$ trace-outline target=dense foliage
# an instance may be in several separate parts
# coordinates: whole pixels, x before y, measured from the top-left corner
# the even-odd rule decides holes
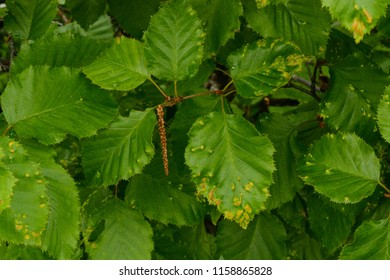
[[[148,0],[8,0],[0,5],[0,91],[1,95],[0,138],[0,258],[5,259],[390,259],[390,95],[390,0]]]

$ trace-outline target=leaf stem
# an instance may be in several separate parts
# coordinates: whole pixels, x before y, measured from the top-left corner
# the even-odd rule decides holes
[[[215,67],[216,70],[221,72],[227,76],[231,78],[230,74],[226,71],[222,69],[217,67],[216,69]]]
[[[378,181],[379,186],[381,186],[386,192],[390,194],[390,189],[389,189],[380,181]]]
[[[224,102],[224,97],[225,96],[221,95],[221,100],[222,112],[225,113]]]
[[[9,125],[4,131],[2,135],[2,137],[4,137],[8,134],[9,130],[13,127]]]
[[[177,85],[177,81],[175,79],[174,84],[174,92],[176,99],[178,96]]]
[[[158,90],[164,97],[166,99],[170,99],[170,98],[157,84],[152,78],[149,78],[149,80]]]
[[[230,80],[223,89],[222,92],[224,92],[228,89],[231,84],[233,84],[233,80]]]

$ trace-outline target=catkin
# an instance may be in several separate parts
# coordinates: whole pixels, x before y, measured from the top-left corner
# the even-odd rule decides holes
[[[165,127],[163,106],[158,104],[157,108],[158,124],[160,139],[161,143],[162,155],[164,170],[167,177],[169,174],[168,156],[167,149],[167,140]]]

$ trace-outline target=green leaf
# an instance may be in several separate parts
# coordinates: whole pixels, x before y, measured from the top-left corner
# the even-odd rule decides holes
[[[38,143],[31,140],[27,142],[23,142],[24,146],[35,161],[39,162],[44,177],[47,183],[47,194],[48,198],[49,214],[47,226],[42,238],[42,249],[48,252],[49,254],[57,259],[70,259],[74,253],[79,240],[80,228],[80,205],[77,187],[74,181],[64,169],[53,160],[54,155],[53,151]]]
[[[302,180],[298,177],[296,159],[294,151],[300,149],[297,142],[297,128],[290,122],[288,118],[278,114],[267,114],[259,118],[259,131],[262,133],[267,134],[274,145],[276,152],[274,157],[275,159],[276,171],[273,176],[274,182],[270,188],[270,198],[266,201],[267,209],[272,209],[278,207],[284,203],[293,199],[297,191],[304,187]]]
[[[307,234],[304,234],[294,239],[290,249],[290,258],[294,260],[322,260],[324,259],[323,254],[321,250],[321,248],[318,242]]]
[[[204,35],[201,22],[193,8],[187,5],[185,1],[168,1],[152,18],[148,30],[144,33],[145,47],[145,52],[148,68],[151,74],[162,80],[177,81],[187,78],[196,74],[203,57],[203,51]]]
[[[197,12],[199,16],[206,24],[206,30],[207,28],[205,43],[205,50],[215,55],[218,51],[220,47],[225,45],[228,40],[234,37],[235,32],[240,29],[240,17],[243,13],[243,8],[240,0],[232,0],[228,1],[220,0],[202,1],[204,0],[190,0],[189,2]]]
[[[141,39],[144,32],[147,28],[149,24],[151,16],[157,12],[160,6],[163,1],[159,0],[147,0],[149,1],[141,0],[107,0],[109,6],[110,12],[118,21],[125,31],[133,37],[139,39]]]
[[[44,252],[39,248],[35,246],[33,246],[17,245],[12,243],[7,245],[4,241],[2,245],[0,242],[0,260],[49,260],[51,259],[49,255]]]
[[[156,123],[156,118],[152,109],[149,109],[144,112],[138,111],[131,111],[130,116],[126,118],[121,117],[116,121],[111,124],[109,128],[98,133],[98,135],[84,141],[82,153],[84,170],[88,183],[95,186],[116,184],[120,179],[127,179],[135,174],[140,173],[145,165],[149,163],[154,154],[154,147],[152,141],[153,130]]]
[[[378,125],[383,138],[388,142],[390,143],[390,86],[388,86],[385,90],[384,94],[380,102],[377,115]]]
[[[69,8],[71,12],[72,17],[85,29],[86,29],[100,17],[104,13],[106,5],[106,0],[85,0],[81,1],[77,0],[66,0],[66,4]]]
[[[141,213],[131,209],[121,200],[111,197],[105,190],[104,196],[100,195],[99,196],[93,195],[87,202],[84,208],[84,214],[86,217],[86,249],[91,259],[111,260],[140,259],[150,259],[153,248],[152,235],[152,231],[150,226],[144,219]],[[100,223],[103,228],[98,234],[96,239],[92,236],[93,232]]]
[[[14,36],[23,40],[35,40],[43,35],[49,27],[57,12],[57,0],[7,0],[8,15],[5,18],[5,29]]]
[[[212,240],[207,232],[204,223],[199,224],[191,227],[182,227],[178,228],[174,227],[163,227],[159,226],[155,232],[153,238],[155,242],[155,254],[157,260],[199,260],[207,260],[212,259]]]
[[[14,187],[10,207],[3,210],[0,215],[0,239],[17,244],[34,245],[41,245],[42,239],[42,235],[46,227],[49,211],[46,190],[47,184],[41,172],[40,165],[32,160],[27,154],[21,144],[7,137],[2,137],[0,140],[0,146],[4,155],[0,160],[3,164],[13,175],[17,180]]]
[[[276,2],[288,2],[286,3],[273,3],[262,8],[258,9],[254,0],[243,0],[245,16],[250,26],[262,36],[276,38],[284,38],[285,40],[292,41],[301,48],[305,54],[320,56],[325,50],[330,29],[330,17],[327,11],[321,7],[320,0],[300,0],[278,1]]]
[[[340,259],[368,260],[390,260],[390,217],[375,221],[371,220],[365,221],[359,226],[354,235],[354,239],[351,244],[343,248],[342,253],[341,251]]]
[[[230,222],[224,221],[220,224],[218,228],[216,241],[217,245],[217,254],[224,259],[234,259],[241,260],[248,259],[252,260],[271,259],[285,259],[287,253],[285,241],[287,237],[286,231],[282,223],[277,217],[267,213],[262,213],[244,230],[235,224]]]
[[[197,98],[189,99],[179,105],[174,119],[172,123],[169,127],[169,131],[170,135],[171,145],[174,152],[173,155],[177,160],[179,164],[185,164],[185,160],[183,155],[185,151],[186,146],[188,142],[188,136],[187,134],[194,122],[200,117],[208,114],[214,111],[221,110],[221,100],[219,96],[215,95],[205,95]]]
[[[377,110],[381,95],[390,81],[387,75],[381,71],[378,67],[368,62],[360,53],[354,53],[338,63],[330,67],[330,76],[331,74],[330,86],[322,103],[321,115],[326,123],[335,130],[340,130],[355,133],[368,140],[373,139],[377,130],[374,118]]]
[[[360,138],[353,134],[339,134],[326,134],[310,148],[308,153],[300,163],[300,170],[304,181],[308,184],[313,185],[316,191],[328,197],[333,201],[341,203],[356,203],[369,196],[373,193],[380,177],[380,164],[374,152],[373,148],[366,143]]]
[[[101,16],[95,21],[95,22],[90,25],[85,34],[88,37],[95,40],[111,42],[114,36],[113,27],[111,22],[111,18],[106,14],[105,14]]]
[[[0,162],[0,187],[1,185],[0,192],[0,213],[5,209],[10,207],[12,195],[13,193],[13,189],[17,181],[17,180],[9,170]]]
[[[342,25],[352,32],[356,42],[357,43],[361,41],[365,34],[369,33],[373,27],[375,27],[378,20],[381,16],[385,15],[387,6],[390,4],[390,1],[386,0],[374,0],[370,1],[360,0],[345,1],[329,0],[321,0],[324,6],[328,7],[334,19],[340,21]]]
[[[84,72],[92,82],[103,88],[111,90],[117,90],[128,91],[135,88],[141,84],[147,79],[151,77],[150,76],[146,67],[146,63],[144,55],[143,45],[138,41],[134,39],[129,39],[122,37],[120,41],[105,52],[100,56],[91,64],[85,67],[84,68]]]
[[[144,215],[150,219],[156,220],[164,224],[172,224],[180,226],[185,225],[193,225],[202,221],[205,212],[202,206],[197,200],[195,196],[185,192],[182,190],[184,186],[179,182],[179,178],[166,177],[164,172],[157,172],[146,167],[142,174],[133,177],[127,191],[126,200],[130,202],[131,206],[141,210]],[[152,165],[158,165],[162,167],[162,163],[161,158],[155,157],[159,161],[153,160]]]
[[[13,62],[11,69],[11,75],[14,76],[22,72],[31,65],[36,66],[41,66],[45,65],[53,67],[67,66],[74,68],[79,68],[89,64],[106,48],[105,45],[97,43],[96,41],[89,38],[67,33],[53,35],[52,36],[39,39],[29,44],[23,44],[21,50]]]
[[[234,115],[229,115],[219,112],[214,112],[204,117],[200,117],[194,124],[189,132],[189,143],[185,152],[185,159],[192,172],[193,180],[197,187],[198,193],[207,199],[210,204],[217,205],[219,211],[223,213],[227,219],[236,221],[245,229],[249,223],[253,219],[255,214],[265,209],[264,204],[269,195],[269,187],[272,182],[272,174],[274,170],[273,157],[274,149],[269,139],[265,136],[260,135],[253,125],[240,116]]]
[[[356,205],[347,204],[338,204],[328,201],[324,196],[313,195],[308,198],[307,207],[308,219],[310,224],[310,228],[317,239],[322,242],[322,246],[330,253],[334,253],[336,249],[340,248],[348,238],[351,232],[356,219]]]
[[[305,60],[300,51],[293,43],[267,39],[244,47],[244,48],[232,54],[228,58],[228,62],[233,80],[237,90],[237,93],[244,97],[255,97],[268,95],[285,85],[290,79],[293,73],[300,70],[300,67]]]
[[[44,144],[53,144],[62,141],[68,133],[78,137],[85,137],[93,135],[98,129],[106,126],[113,118],[117,111],[115,102],[107,93],[92,85],[76,71],[65,67],[58,68],[40,67],[29,67],[23,72],[15,77],[8,85],[1,97],[5,117],[10,125],[12,125],[20,137],[32,137],[37,139]]]

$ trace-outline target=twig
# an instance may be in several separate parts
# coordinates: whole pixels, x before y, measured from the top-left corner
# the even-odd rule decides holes
[[[316,63],[314,67],[313,74],[311,78],[311,91],[314,95],[316,91],[316,86],[317,72],[320,67],[325,64],[325,61],[321,59],[317,59]]]
[[[295,74],[293,74],[291,78],[295,81],[296,81],[310,88],[312,88],[312,81],[310,81],[298,76]],[[314,84],[315,88],[316,93],[321,91],[319,86],[318,86]]]
[[[295,84],[290,81],[290,82],[283,87],[288,88],[294,88],[311,96],[317,101],[319,102],[321,100],[319,96],[317,95],[315,91],[313,92],[307,89],[302,87]]]

